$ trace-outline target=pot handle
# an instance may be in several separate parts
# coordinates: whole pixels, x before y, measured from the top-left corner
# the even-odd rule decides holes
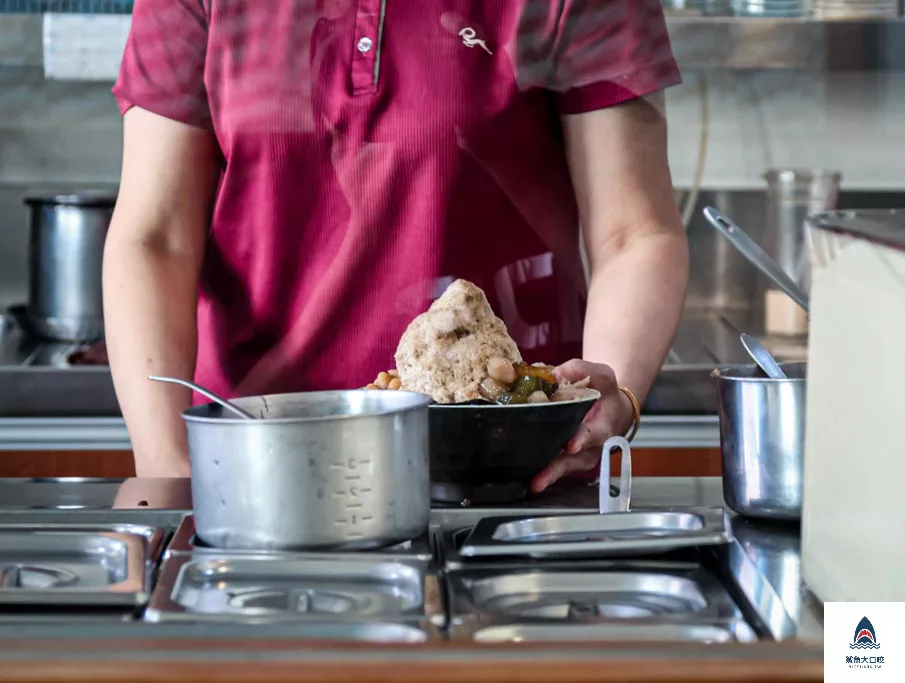
[[[629,511],[631,492],[631,448],[627,439],[621,436],[614,436],[607,440],[602,448],[599,484],[599,513],[604,514],[611,512]],[[621,450],[622,455],[619,496],[614,498],[610,494],[609,486],[610,476],[610,453],[615,450]]]

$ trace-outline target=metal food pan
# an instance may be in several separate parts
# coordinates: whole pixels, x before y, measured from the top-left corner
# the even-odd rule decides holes
[[[618,623],[728,621],[743,619],[742,613],[717,578],[706,569],[679,563],[638,562],[612,563],[584,562],[572,565],[468,569],[446,572],[448,604],[452,623],[458,623],[475,618],[500,622],[593,623],[614,622]]]
[[[647,624],[641,625],[599,624],[577,625],[514,624],[487,626],[470,632],[457,629],[452,633],[453,639],[465,638],[483,643],[538,642],[661,642],[666,643],[679,642],[716,643],[751,642],[757,640],[756,635],[744,621],[724,624]]]
[[[148,621],[187,621],[261,623],[313,621],[319,622],[348,621],[381,623],[406,623],[432,632],[446,621],[437,577],[419,562],[372,560],[336,560],[328,557],[312,558],[285,555],[263,556],[222,553],[218,555],[173,555],[166,560],[145,617]]]
[[[725,544],[731,541],[732,536],[725,511],[721,508],[695,508],[693,509],[642,511],[536,517],[492,517],[481,520],[465,540],[459,552],[463,558],[524,557],[558,559],[657,554],[683,548]]]
[[[143,605],[148,600],[151,566],[148,560],[147,539],[142,535],[93,530],[16,530],[0,530],[0,604],[110,607]]]
[[[81,478],[29,479],[7,480],[3,484],[9,486],[12,482],[29,485],[22,487],[39,493],[29,502],[34,502],[37,507],[8,507],[0,511],[0,527],[13,526],[27,526],[53,528],[102,528],[114,530],[124,525],[155,528],[167,533],[178,526],[187,514],[185,510],[145,508],[141,507],[125,509],[110,508],[112,496],[106,496],[106,502],[96,500],[98,507],[83,507],[79,488],[86,487],[101,489],[116,480],[85,479]]]
[[[21,624],[35,624],[50,625],[69,624],[73,625],[84,624],[91,624],[130,623],[136,620],[134,609],[112,608],[97,609],[81,606],[69,611],[62,611],[53,607],[51,612],[44,606],[38,611],[29,612],[22,609],[23,605],[17,605],[4,611],[0,610],[0,625]]]
[[[634,567],[642,565],[654,570],[663,569],[672,570],[678,568],[695,569],[703,563],[698,548],[693,547],[678,549],[664,553],[655,552],[648,556],[629,554],[622,556],[605,556],[598,558],[570,557],[561,558],[544,558],[543,568],[576,568],[592,561],[596,567],[615,569],[628,564]],[[459,550],[472,531],[472,526],[459,529],[449,529],[442,531],[436,531],[434,536],[435,554],[441,567],[447,571],[451,571],[466,568],[475,570],[485,568],[498,570],[503,567],[537,567],[535,558],[520,555],[504,556],[492,556],[477,558],[463,558]]]
[[[370,562],[377,560],[392,561],[399,560],[416,561],[427,563],[433,559],[429,536],[425,536],[406,543],[379,550],[322,552],[299,551],[231,550],[227,551],[230,557],[283,557],[299,559],[311,559],[340,561],[363,560]],[[175,555],[194,555],[198,557],[224,555],[224,550],[196,544],[194,516],[188,514],[183,519],[164,551],[164,559],[169,558]]]
[[[24,519],[20,521],[6,521],[10,518],[0,514],[0,534],[45,535],[59,532],[87,534],[107,533],[140,537],[145,540],[145,560],[153,564],[160,559],[168,531],[164,527],[141,524],[92,521],[79,521],[69,519],[69,515],[63,515],[67,520],[36,522]],[[54,515],[59,518],[60,514]]]

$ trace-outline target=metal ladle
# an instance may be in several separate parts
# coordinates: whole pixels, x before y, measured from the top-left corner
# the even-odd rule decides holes
[[[777,361],[769,351],[754,337],[746,333],[741,333],[741,343],[751,357],[770,379],[780,380],[788,378]]]
[[[247,420],[255,420],[254,416],[211,391],[192,382],[182,379],[158,376],[149,376],[148,379],[152,381],[167,383],[177,384],[191,389],[213,401],[240,417]]]
[[[766,252],[739,227],[712,207],[706,207],[703,213],[709,222],[730,241],[743,256],[807,312],[809,308],[809,301],[808,296],[798,285]]]

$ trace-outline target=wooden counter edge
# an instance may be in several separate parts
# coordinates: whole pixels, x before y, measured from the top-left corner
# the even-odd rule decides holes
[[[105,451],[6,451],[0,452],[0,478],[36,477],[134,477],[135,471],[132,451],[115,450]],[[633,477],[648,477],[721,476],[722,469],[719,448],[694,448],[685,447],[681,448],[633,448]],[[621,456],[615,453],[611,458],[611,472],[617,477],[621,467]]]
[[[621,658],[619,652],[639,647],[632,644],[564,644],[479,646],[468,643],[446,643],[441,646],[409,646],[418,656],[394,657],[392,653],[408,646],[373,646],[284,641],[139,640],[133,641],[42,641],[10,640],[3,647],[17,656],[0,660],[0,683],[41,683],[55,681],[69,683],[125,681],[132,683],[192,683],[203,681],[233,681],[237,683],[332,681],[353,680],[357,683],[496,683],[504,681],[574,683],[606,682],[635,683],[724,683],[814,682],[823,680],[823,657],[795,643],[760,643],[743,646],[757,651],[755,657],[734,658],[724,650],[709,656],[670,656],[682,646],[666,645],[667,652],[645,660],[636,652]],[[314,650],[317,656],[305,658],[303,650]],[[461,659],[448,656],[458,650],[464,651]],[[517,650],[527,651],[522,661]],[[208,655],[199,661],[198,651]],[[218,661],[218,651],[226,661]]]
[[[366,662],[362,663],[284,662],[165,662],[148,661],[110,662],[74,659],[49,662],[3,661],[0,679],[3,683],[77,683],[119,681],[134,683],[198,683],[210,681],[239,683],[333,681],[353,681],[361,683],[499,683],[505,680],[527,683],[590,683],[594,682],[645,683],[776,683],[780,682],[813,683],[824,680],[823,660],[788,662],[758,662],[731,660],[583,661],[558,660],[519,662]]]

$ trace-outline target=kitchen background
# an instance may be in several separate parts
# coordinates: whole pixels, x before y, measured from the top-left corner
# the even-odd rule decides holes
[[[736,328],[763,331],[763,279],[704,221],[700,208],[713,203],[764,244],[767,219],[765,171],[770,168],[831,169],[842,173],[841,207],[905,206],[905,19],[830,21],[815,19],[696,16],[686,11],[669,13],[670,32],[686,83],[668,92],[669,152],[675,184],[689,220],[693,267],[685,321],[669,363],[684,366],[743,361]],[[119,179],[122,121],[110,91],[128,28],[128,16],[61,14],[2,13],[11,7],[93,7],[91,0],[0,0],[0,308],[26,301],[28,218],[22,198],[41,189],[114,188]],[[705,372],[699,389],[690,390],[686,373],[679,393],[652,402],[671,405],[666,411],[714,412],[712,387]],[[773,345],[773,351],[786,358],[801,355],[805,343],[800,339]],[[4,411],[24,407],[18,392]],[[763,0],[734,0],[735,5],[755,5]],[[798,0],[766,0],[784,7]],[[729,3],[701,0],[708,8]],[[667,0],[671,7],[695,3]],[[812,0],[829,5],[847,0]],[[104,380],[106,395],[112,399],[108,378]],[[120,0],[93,0],[104,6]],[[694,405],[691,396],[708,398]]]
[[[707,155],[700,182],[706,190],[764,190],[763,171],[770,167],[831,168],[843,172],[843,189],[897,191],[905,188],[905,70],[829,71],[817,68],[768,70],[711,68],[700,70],[693,66],[708,49],[708,34],[699,35],[696,46],[674,31],[674,43],[683,65],[685,84],[669,91],[670,159],[677,189],[692,187],[699,160],[703,114],[708,114]],[[118,183],[121,148],[121,118],[109,90],[113,81],[88,82],[45,79],[41,14],[0,14],[0,306],[25,300],[27,224],[21,197],[39,187],[103,187]],[[905,31],[901,31],[901,51],[905,57]],[[108,49],[115,54],[119,46],[114,40]],[[696,221],[692,229],[711,230]],[[708,112],[701,106],[706,96]]]

